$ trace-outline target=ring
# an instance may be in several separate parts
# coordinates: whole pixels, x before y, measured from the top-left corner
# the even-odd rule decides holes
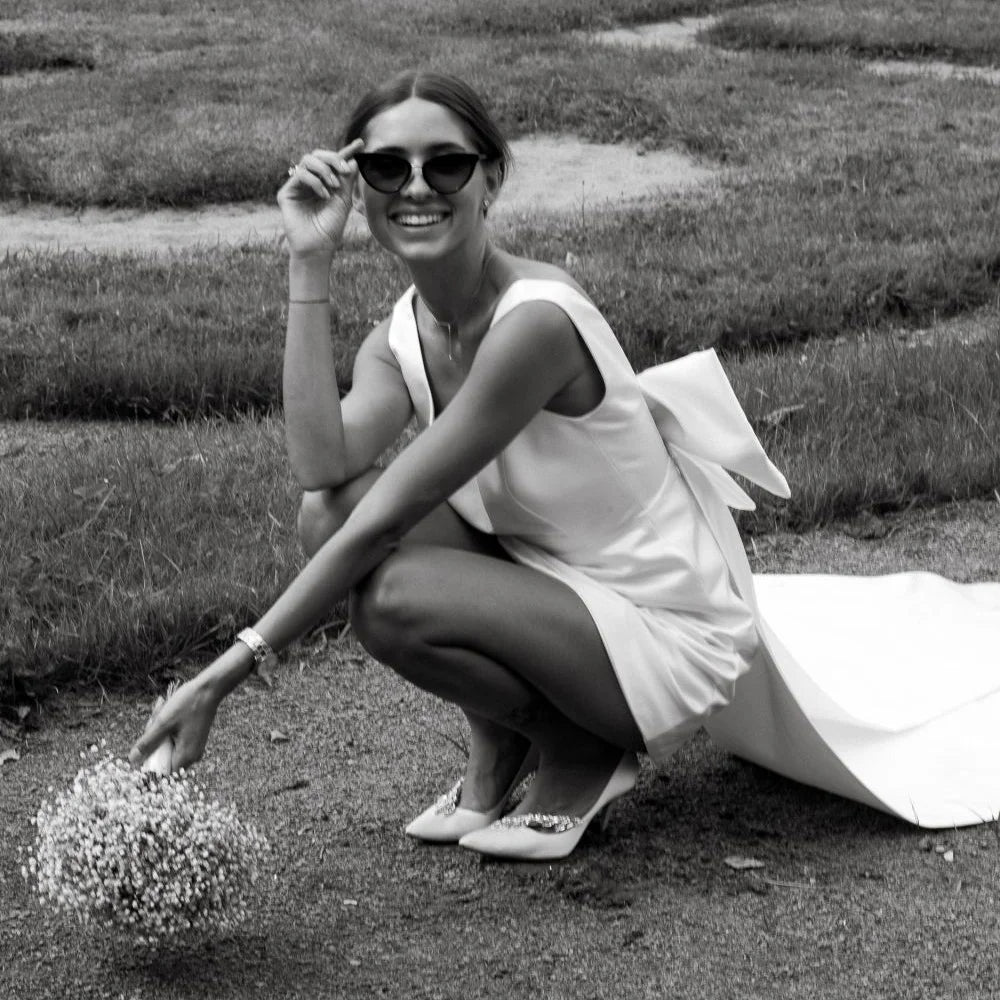
[[[298,168],[298,164],[293,164],[289,166],[287,173],[289,177],[293,177],[296,175]]]

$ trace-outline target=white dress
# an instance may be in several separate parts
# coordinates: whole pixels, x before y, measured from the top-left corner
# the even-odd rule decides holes
[[[599,631],[650,756],[661,762],[703,725],[726,749],[797,779],[843,794],[929,827],[989,821],[1000,808],[1000,584],[958,585],[926,573],[883,578],[753,576],[729,507],[752,509],[753,503],[725,470],[735,471],[777,495],[789,496],[788,485],[761,448],[713,351],[705,351],[635,374],[604,317],[586,297],[560,280],[519,279],[508,288],[495,308],[494,323],[522,302],[541,299],[557,304],[571,319],[604,378],[605,392],[597,407],[579,418],[541,411],[502,453],[448,500],[457,513],[478,529],[495,535],[513,560],[564,581],[582,598]],[[410,288],[394,307],[388,338],[423,428],[435,417],[414,314],[414,289]],[[961,614],[962,648],[955,650],[955,626],[949,621],[949,640],[931,641],[944,615]],[[949,691],[940,691],[941,666],[929,661],[929,651],[959,653],[948,669]]]

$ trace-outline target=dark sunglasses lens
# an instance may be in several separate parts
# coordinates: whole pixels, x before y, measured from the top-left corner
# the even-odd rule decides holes
[[[383,193],[396,193],[403,187],[410,175],[410,165],[406,159],[390,154],[358,154],[356,158],[361,175],[368,184],[376,190]]]
[[[454,194],[467,184],[472,176],[480,157],[474,153],[448,153],[433,157],[426,161],[422,169],[424,178],[429,186],[441,194]]]

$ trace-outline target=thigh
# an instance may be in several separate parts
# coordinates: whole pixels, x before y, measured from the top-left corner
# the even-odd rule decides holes
[[[522,565],[455,548],[415,545],[392,556],[366,581],[366,600],[393,618],[397,629],[431,646],[465,648],[484,655],[517,674],[576,724],[623,748],[642,749],[642,739],[626,701],[599,632],[584,602],[567,584]]]
[[[374,468],[337,488],[304,492],[298,519],[299,536],[307,555],[312,556],[333,533],[338,530],[381,473]],[[433,510],[407,533],[402,544],[422,544],[454,548],[506,559],[506,553],[493,536],[480,531],[465,521],[445,502]]]

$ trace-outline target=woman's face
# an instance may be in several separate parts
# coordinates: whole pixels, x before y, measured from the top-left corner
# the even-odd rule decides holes
[[[359,178],[359,193],[372,234],[380,244],[406,261],[425,262],[439,258],[461,248],[483,232],[483,199],[492,199],[499,187],[497,172],[494,166],[481,160],[468,183],[454,194],[440,194],[427,185],[420,169],[412,169],[411,175],[401,190],[393,194],[382,194]],[[478,152],[460,119],[447,108],[421,98],[413,97],[380,113],[371,120],[364,131],[365,153],[391,152],[419,165],[432,156],[445,152]]]

